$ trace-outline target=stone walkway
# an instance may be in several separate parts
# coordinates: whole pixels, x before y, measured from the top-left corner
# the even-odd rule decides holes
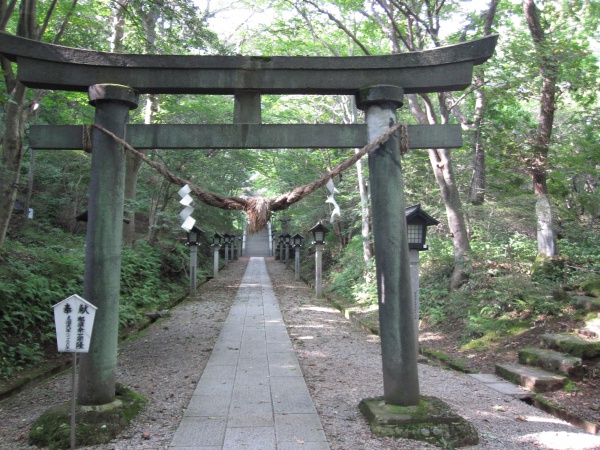
[[[169,449],[186,450],[223,449],[289,450],[293,449],[312,450],[330,449],[322,425],[309,393],[280,312],[266,269],[264,259],[256,257],[250,260],[235,300],[221,333]]]

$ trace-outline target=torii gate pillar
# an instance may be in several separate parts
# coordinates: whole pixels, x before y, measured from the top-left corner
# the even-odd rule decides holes
[[[418,405],[420,400],[415,335],[414,329],[411,281],[405,212],[404,187],[401,163],[400,143],[397,134],[369,154],[369,179],[371,194],[374,243],[375,247],[384,389],[384,398],[387,404],[402,406]],[[373,142],[397,122],[396,111],[403,103],[403,89],[395,86],[380,85],[361,89],[356,96],[357,107],[365,111],[369,142]]]
[[[92,157],[89,196],[83,297],[97,307],[93,335],[90,345],[89,353],[81,355],[79,384],[77,398],[80,405],[96,405],[109,404],[115,400],[121,260],[122,230],[124,202],[125,156],[123,147],[101,131],[94,129],[92,133]],[[129,110],[138,107],[138,95],[136,91],[126,86],[105,84],[99,84],[89,87],[89,102],[96,108],[95,124],[103,127],[121,138],[125,138],[125,129],[129,116]]]

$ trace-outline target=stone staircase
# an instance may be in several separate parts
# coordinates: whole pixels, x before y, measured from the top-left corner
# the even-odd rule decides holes
[[[547,392],[562,389],[569,380],[581,380],[585,374],[586,366],[586,361],[600,357],[600,299],[591,297],[575,296],[572,300],[573,306],[595,313],[596,317],[588,320],[583,328],[574,330],[570,333],[548,333],[540,336],[539,347],[532,347],[519,350],[518,355],[518,363],[496,363],[496,374],[501,377],[516,384],[537,392]]]
[[[265,228],[256,234],[246,234],[246,238],[245,247],[243,252],[243,256],[248,257],[266,257],[270,256],[269,247],[269,237],[268,230],[269,229]]]

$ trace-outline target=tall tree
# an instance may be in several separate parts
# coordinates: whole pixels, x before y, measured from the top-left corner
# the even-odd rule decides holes
[[[373,8],[373,15],[389,35],[392,53],[425,50],[427,45],[439,46],[443,44],[440,35],[442,19],[449,19],[457,6],[454,2],[375,0],[380,9]],[[445,207],[449,229],[453,240],[454,256],[454,267],[451,283],[451,288],[458,288],[468,276],[471,262],[471,251],[463,206],[454,171],[451,150],[443,148],[429,150],[430,163]],[[407,95],[410,111],[420,124],[430,124],[449,123],[452,114],[465,128],[474,128],[475,137],[481,121],[482,103],[474,118],[468,118],[466,113],[461,110],[459,102],[454,100],[450,93],[440,93],[435,101],[430,95]],[[495,13],[497,2],[491,1],[486,22],[488,33]],[[475,138],[475,147],[483,156],[483,151],[480,139]],[[475,91],[482,86],[475,85]]]
[[[534,0],[522,0],[522,10],[531,40],[530,50],[531,60],[535,65],[530,72],[533,83],[529,84],[530,96],[538,96],[538,112],[534,115],[536,123],[526,147],[529,154],[525,159],[526,169],[531,177],[536,201],[535,215],[537,223],[538,260],[541,262],[558,254],[557,243],[557,233],[548,181],[558,160],[558,155],[553,154],[560,149],[561,143],[556,139],[555,120],[559,111],[571,105],[576,105],[589,111],[597,98],[597,87],[598,59],[592,55],[589,49],[590,39],[598,28],[597,18],[600,5],[597,1],[583,2],[544,2],[541,10]],[[561,175],[552,175],[554,186]],[[571,146],[575,139],[570,138]]]
[[[559,63],[555,56],[551,42],[547,39],[545,31],[540,20],[538,8],[533,0],[523,0],[522,4],[526,20],[535,48],[537,64],[542,80],[538,129],[532,140],[532,157],[528,168],[533,180],[533,186],[536,199],[538,257],[552,257],[556,255],[556,239],[551,207],[548,197],[547,182],[547,175],[548,153],[550,149],[556,104]]]
[[[9,99],[5,106],[4,115],[4,133],[2,143],[2,154],[0,162],[0,246],[4,243],[12,214],[20,179],[20,174],[24,152],[24,135],[27,122],[34,111],[27,102],[27,88],[18,81],[12,65],[6,58],[0,56],[5,83],[6,94]],[[33,40],[41,40],[48,27],[57,5],[57,0],[53,0],[47,7],[41,25],[37,19],[38,5],[36,0],[21,0],[16,11],[17,1],[0,0],[0,31],[6,31],[11,20],[16,22],[16,35]],[[51,42],[58,43],[77,5],[77,0],[73,0],[67,12],[64,16]]]
[[[113,26],[111,44],[111,50],[115,52],[135,52],[147,54],[176,53],[186,53],[202,51],[218,52],[222,50],[215,35],[207,29],[206,22],[208,11],[202,11],[189,1],[181,0],[170,2],[157,1],[149,3],[137,0],[128,0],[116,3],[113,15]],[[139,209],[137,199],[137,184],[142,162],[137,156],[126,153],[125,216],[130,222],[123,228],[123,240],[125,244],[133,244],[136,237],[135,210]],[[144,123],[149,124],[156,122],[160,104],[160,97],[156,95],[149,95],[144,98],[143,119]],[[150,229],[149,235],[153,240],[156,235]]]

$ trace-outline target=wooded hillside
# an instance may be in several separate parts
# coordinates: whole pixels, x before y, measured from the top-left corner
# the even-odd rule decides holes
[[[370,0],[214,2],[120,1],[0,1],[0,31],[50,43],[110,52],[156,54],[359,56],[419,51],[474,39],[496,33],[500,36],[494,57],[476,70],[471,87],[463,92],[407,95],[398,121],[409,124],[459,124],[464,132],[462,149],[411,150],[403,159],[406,205],[418,204],[441,224],[428,232],[429,251],[421,254],[422,319],[430,324],[461,323],[461,345],[494,333],[511,333],[552,317],[573,314],[568,303],[552,293],[565,286],[599,296],[600,249],[600,104],[598,98],[600,39],[598,24],[600,4],[597,0],[540,2],[491,0],[487,2]],[[3,58],[4,87],[1,92],[2,154],[0,172],[0,377],[7,377],[42,357],[44,346],[53,344],[51,305],[82,289],[85,224],[76,218],[86,211],[91,155],[82,150],[32,151],[27,144],[29,125],[91,124],[94,112],[85,94],[27,89],[18,82],[16,65]],[[121,325],[125,327],[136,322],[144,308],[162,308],[186,288],[187,249],[182,245],[177,186],[128,153],[125,214]],[[144,150],[147,157],[207,191],[226,196],[260,196],[272,198],[313,181],[354,154],[354,150],[325,148],[292,150]],[[364,310],[376,304],[367,168],[361,161],[334,179],[341,214],[332,216],[333,204],[326,201],[331,192],[324,187],[272,220],[279,231],[281,215],[291,217],[288,230],[304,234],[321,219],[331,229],[326,244],[329,292]],[[232,96],[160,95],[144,95],[130,117],[130,123],[163,124],[233,123],[234,105]],[[351,96],[268,96],[262,96],[262,121],[266,124],[356,123],[365,120]],[[198,205],[193,216],[206,233],[200,263],[210,268],[209,236],[216,231],[242,233],[245,214]],[[311,254],[307,247],[303,259],[310,266]]]

